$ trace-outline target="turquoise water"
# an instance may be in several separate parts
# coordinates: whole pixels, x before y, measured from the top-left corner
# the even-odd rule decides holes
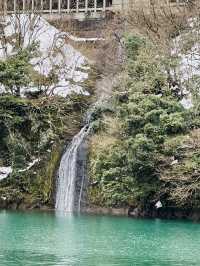
[[[116,265],[133,266],[137,265],[144,266],[187,266],[200,265],[200,224],[180,221],[142,220],[136,220],[125,218],[98,216],[69,216],[57,215],[52,212],[47,213],[37,212],[12,212],[0,211],[0,266],[32,266],[43,265],[48,266],[52,265],[59,266],[67,265],[74,266],[112,266]]]

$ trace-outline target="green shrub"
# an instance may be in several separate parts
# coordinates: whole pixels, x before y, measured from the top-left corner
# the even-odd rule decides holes
[[[100,138],[89,158],[90,179],[97,182],[98,185],[90,188],[89,193],[91,202],[105,206],[128,206],[132,205],[148,206],[163,195],[163,201],[167,204],[171,197],[171,191],[178,185],[169,180],[180,173],[185,176],[199,164],[199,157],[195,156],[190,159],[185,158],[192,155],[186,155],[186,149],[182,142],[186,141],[189,130],[198,125],[199,116],[198,112],[190,111],[185,110],[174,93],[170,88],[165,70],[167,59],[158,54],[154,47],[146,42],[130,36],[126,43],[127,55],[127,60],[125,64],[125,76],[128,81],[120,84],[112,102],[116,111],[112,116],[116,115],[116,120],[120,122],[120,133],[112,147],[101,149]],[[110,132],[107,128],[109,124],[102,125],[102,111],[97,120],[96,134]],[[190,170],[184,166],[184,160],[189,162]],[[166,177],[166,184],[164,181]]]
[[[0,61],[0,78],[1,84],[3,84],[8,92],[14,95],[20,96],[20,90],[22,87],[26,87],[29,85],[31,78],[31,73],[33,68],[31,64],[30,63],[30,59],[32,58],[35,47],[28,47],[27,49],[21,50],[15,55],[13,55],[7,58],[6,61]]]
[[[184,117],[184,113],[179,113],[175,112],[177,113],[165,114],[161,115],[160,119],[161,125],[161,126],[166,133],[169,134],[175,134],[183,132],[185,132],[187,128],[187,125]]]

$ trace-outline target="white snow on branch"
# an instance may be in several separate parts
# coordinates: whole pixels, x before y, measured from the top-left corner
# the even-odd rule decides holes
[[[24,172],[32,168],[35,164],[39,162],[41,160],[38,158],[34,160],[33,161],[28,163],[28,165],[25,169],[21,169],[17,172],[21,172],[19,173]]]

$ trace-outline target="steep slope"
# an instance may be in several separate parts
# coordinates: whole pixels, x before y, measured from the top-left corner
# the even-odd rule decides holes
[[[182,101],[184,96],[181,92],[182,87],[174,84],[165,71],[168,60],[163,54],[159,55],[156,47],[149,41],[137,36],[133,36],[126,39],[126,59],[124,69],[119,83],[115,90],[114,95],[96,111],[93,127],[95,133],[91,139],[90,144],[89,167],[89,182],[88,193],[89,205],[94,207],[121,208],[129,208],[129,215],[137,216],[182,217],[186,218],[194,216],[199,219],[199,209],[200,205],[199,190],[200,185],[199,180],[200,153],[199,146],[199,105],[183,106]]]
[[[46,206],[54,207],[54,194],[56,175],[61,155],[65,146],[81,128],[82,118],[92,100],[93,91],[88,92],[87,88],[94,88],[96,77],[88,64],[87,59],[70,45],[66,43],[65,35],[39,16],[20,15],[6,17],[3,26],[3,34],[0,40],[0,74],[1,78],[0,115],[0,207],[11,208],[30,208]],[[20,95],[16,93],[19,87]]]

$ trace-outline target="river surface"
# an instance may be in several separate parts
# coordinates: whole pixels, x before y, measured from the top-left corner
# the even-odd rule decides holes
[[[114,266],[118,265],[127,266],[187,266],[200,265],[200,224],[191,222],[158,220],[135,220],[126,218],[99,216],[74,216],[58,214],[51,212],[14,212],[0,211],[0,266],[32,266],[43,265],[48,266],[52,265],[59,266]]]

